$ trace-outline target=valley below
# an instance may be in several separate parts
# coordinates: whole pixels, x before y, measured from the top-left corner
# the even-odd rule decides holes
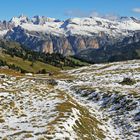
[[[50,140],[48,139],[57,140],[140,140],[140,60],[133,60],[131,61],[117,62],[113,63],[97,64],[92,65],[70,70],[65,70],[53,75],[48,76],[47,74],[28,74],[15,76],[1,73],[0,78],[0,139],[5,140]]]

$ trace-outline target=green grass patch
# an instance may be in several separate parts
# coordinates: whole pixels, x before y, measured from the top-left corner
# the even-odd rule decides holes
[[[17,56],[11,57],[10,55],[6,54],[1,54],[0,56],[0,60],[7,61],[5,62],[9,65],[15,64],[14,65],[19,67],[29,72],[33,73],[37,73],[39,70],[44,69],[49,72],[53,72],[58,73],[61,69],[57,67],[53,66],[49,64],[46,64],[42,62],[38,61],[34,62],[33,66],[32,63],[33,62],[26,60],[21,59],[23,58],[15,57]]]

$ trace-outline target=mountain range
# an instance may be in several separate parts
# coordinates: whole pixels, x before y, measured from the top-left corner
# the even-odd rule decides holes
[[[74,18],[63,21],[51,18],[37,16],[30,18],[23,16],[13,18],[9,21],[1,21],[0,24],[0,140],[76,140],[140,140],[140,60],[134,60],[119,62],[113,62],[118,61],[140,58],[140,21],[132,17],[122,17],[115,20],[111,20],[99,17],[81,18]],[[86,62],[95,63],[103,63],[90,65]],[[80,61],[85,59],[87,62]]]
[[[47,53],[59,53],[65,55],[63,56],[68,56],[73,55],[78,58],[94,63],[98,63],[112,61],[116,61],[132,59],[136,59],[140,57],[140,20],[133,17],[121,17],[117,19],[113,20],[108,19],[100,17],[75,18],[68,19],[63,21],[58,19],[50,18],[42,16],[35,16],[31,18],[22,15],[18,17],[14,17],[9,21],[0,21],[0,38],[10,41],[15,41],[23,45],[27,48],[32,50]]]

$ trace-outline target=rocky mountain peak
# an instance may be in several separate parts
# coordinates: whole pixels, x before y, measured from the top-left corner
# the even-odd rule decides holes
[[[17,26],[24,23],[28,23],[29,22],[29,18],[27,16],[21,15],[18,17],[13,17],[9,22],[13,23],[16,27]]]
[[[54,22],[55,20],[55,18],[51,18],[43,16],[39,16],[38,15],[34,16],[32,19],[31,17],[31,22],[32,20],[33,24],[42,25],[46,23],[47,22]]]

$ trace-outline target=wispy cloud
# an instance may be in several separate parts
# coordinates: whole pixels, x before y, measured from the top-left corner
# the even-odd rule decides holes
[[[132,9],[132,11],[136,13],[140,13],[140,8],[136,8]]]
[[[100,14],[99,12],[95,11],[84,11],[76,9],[74,10],[69,10],[65,12],[65,16],[76,17],[102,17],[113,20],[118,18],[119,16],[115,14],[112,13],[108,14]]]
[[[76,17],[96,17],[94,16],[98,17],[101,16],[98,12],[94,11],[87,11],[76,9],[72,10],[69,10],[65,12],[65,16]]]
[[[78,9],[73,9],[75,10],[69,10],[65,12],[66,17],[67,16],[74,17],[86,17],[90,15],[90,12],[86,12]]]
[[[91,11],[93,12],[90,12],[88,16],[93,17],[101,17],[101,14],[95,11]]]
[[[112,13],[108,14],[103,15],[103,17],[111,20],[115,20],[119,18],[120,16],[116,14]]]

